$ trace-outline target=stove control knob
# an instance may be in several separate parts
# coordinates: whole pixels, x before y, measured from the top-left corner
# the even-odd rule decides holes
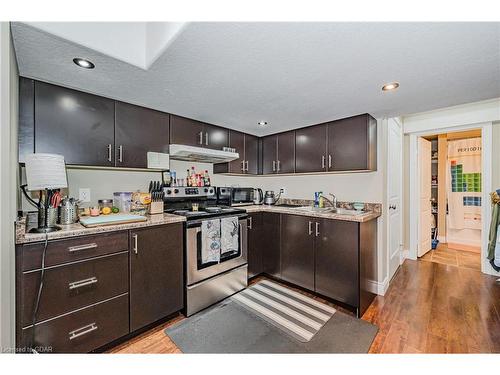
[[[204,192],[207,193],[208,191],[208,189],[206,188],[204,188]]]
[[[179,189],[174,189],[174,193],[176,194],[179,193]]]
[[[167,195],[170,195],[172,192],[169,188],[167,191]]]

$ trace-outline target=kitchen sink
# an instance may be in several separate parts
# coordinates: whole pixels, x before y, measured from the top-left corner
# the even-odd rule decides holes
[[[284,204],[277,204],[274,206],[279,207],[292,208],[296,208],[300,207],[300,205],[292,204],[288,204],[282,203]]]
[[[366,212],[350,209],[338,208],[336,209],[332,207],[328,207],[322,208],[311,206],[300,206],[295,208],[296,210],[301,211],[313,212],[324,213],[335,213],[343,215],[351,215],[355,216],[362,215]]]

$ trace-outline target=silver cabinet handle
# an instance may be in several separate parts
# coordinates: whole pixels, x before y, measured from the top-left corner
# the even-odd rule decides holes
[[[107,148],[108,152],[108,161],[110,161],[111,163],[112,159],[112,144],[108,144]]]
[[[253,219],[250,215],[248,218],[249,223],[248,228],[249,229],[253,229],[253,220],[251,219]]]
[[[246,163],[245,171],[248,172],[249,168],[249,161],[248,160],[244,162]]]
[[[281,171],[280,170],[280,160],[278,160],[277,163],[277,172]]]
[[[274,173],[276,170],[276,161],[273,160],[273,166],[272,169]]]
[[[208,147],[209,143],[209,134],[207,131],[205,134],[205,143]]]
[[[69,337],[69,341],[79,337],[87,334],[98,329],[98,327],[95,322],[90,324],[83,327],[77,329],[68,333]]]
[[[71,282],[68,284],[69,290],[71,290],[78,289],[78,288],[90,285],[95,284],[99,281],[98,280],[96,277],[92,277],[90,278],[73,282]]]
[[[239,223],[239,231],[240,231],[239,235],[239,239],[240,253],[241,255],[243,252],[243,234],[242,236],[243,231],[243,227],[241,223]]]
[[[135,254],[138,254],[138,236],[137,234],[133,234],[132,237],[134,241],[133,250]]]
[[[330,153],[328,156],[328,167],[331,168],[332,166],[332,157]]]
[[[311,235],[313,233],[312,228],[312,223],[310,220],[309,223],[308,234]]]
[[[203,131],[199,132],[199,144],[202,145],[203,143],[203,132],[201,132]]]
[[[123,162],[123,147],[121,144],[119,147],[119,161],[120,163]]]
[[[320,232],[319,231],[319,224],[320,223],[316,222],[315,228],[316,232],[315,230],[315,235],[316,237],[319,236]]]
[[[324,170],[325,166],[326,159],[324,155],[322,157],[322,167]]]
[[[97,248],[99,246],[95,243],[89,243],[91,244],[87,244],[81,245],[68,247],[68,251],[70,252],[74,252],[91,249]]]

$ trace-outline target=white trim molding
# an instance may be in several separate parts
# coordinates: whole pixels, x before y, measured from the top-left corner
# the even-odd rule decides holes
[[[367,280],[368,289],[369,291],[378,295],[384,296],[387,291],[389,287],[389,281],[387,276],[382,282],[380,282],[372,280]],[[397,274],[398,270],[396,273]]]

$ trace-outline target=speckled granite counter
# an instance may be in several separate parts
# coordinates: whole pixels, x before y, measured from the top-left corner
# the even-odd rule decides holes
[[[373,203],[365,203],[365,213],[357,215],[353,215],[328,212],[315,212],[299,210],[297,208],[291,207],[259,205],[254,205],[242,207],[247,210],[248,213],[259,212],[270,212],[296,215],[321,218],[341,220],[357,222],[366,222],[380,217],[382,209],[381,204]],[[295,204],[303,206],[312,205],[312,201],[302,200],[282,200],[278,203],[291,204]],[[348,202],[339,202],[338,204],[339,208],[350,209],[352,204]]]
[[[165,214],[150,215],[152,216],[147,215],[147,221],[133,223],[121,224],[87,228],[78,223],[69,225],[60,225],[62,230],[50,233],[48,235],[49,240],[74,237],[79,236],[116,231],[145,227],[167,224],[181,222],[183,222],[187,219],[181,215]],[[16,244],[20,244],[43,241],[45,240],[45,234],[31,233],[27,233],[26,228],[26,218],[24,217],[16,222]]]

